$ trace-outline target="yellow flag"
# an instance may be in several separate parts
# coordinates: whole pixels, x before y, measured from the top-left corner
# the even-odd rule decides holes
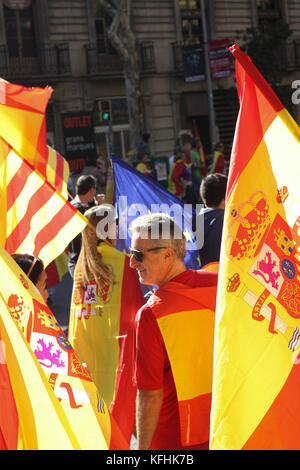
[[[85,366],[81,364],[71,345],[48,307],[44,302],[36,288],[6,252],[0,247],[0,315],[1,365],[7,367],[8,375],[17,413],[17,420],[13,421],[17,427],[15,431],[17,449],[84,449],[124,449],[128,447],[109,412],[103,399],[92,380]],[[2,436],[6,434],[5,424],[0,420],[0,429]]]

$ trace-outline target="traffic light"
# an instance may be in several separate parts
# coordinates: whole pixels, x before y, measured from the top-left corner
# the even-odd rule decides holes
[[[112,116],[111,101],[110,99],[105,99],[107,100],[99,100],[98,103],[100,121],[109,122],[112,120]]]

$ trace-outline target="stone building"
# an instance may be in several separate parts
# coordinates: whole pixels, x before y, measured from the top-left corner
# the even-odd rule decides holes
[[[108,20],[96,5],[96,0],[0,0],[0,75],[8,81],[29,86],[52,86],[53,92],[47,111],[47,126],[49,143],[65,156],[72,159],[72,169],[80,168],[85,157],[108,154],[113,137],[114,152],[124,158],[130,148],[127,103],[121,61],[107,39]],[[196,124],[207,152],[210,152],[212,144],[209,133],[209,104],[205,77],[194,74],[190,59],[198,59],[197,52],[203,44],[203,24],[201,18],[200,0],[132,0],[132,28],[136,38],[140,59],[140,84],[144,130],[152,134],[151,149],[154,156],[170,156],[173,152],[175,142],[181,129],[193,129]],[[220,60],[212,73],[212,90],[217,138],[225,143],[227,156],[230,152],[238,108],[233,61],[227,57],[224,45],[236,42],[237,32],[258,24],[261,15],[281,15],[290,26],[293,34],[284,46],[284,60],[286,64],[286,74],[283,81],[285,104],[296,120],[300,121],[300,106],[292,103],[292,81],[299,79],[300,61],[300,0],[208,0],[206,4],[206,21],[209,46]],[[107,120],[111,112],[112,123]]]

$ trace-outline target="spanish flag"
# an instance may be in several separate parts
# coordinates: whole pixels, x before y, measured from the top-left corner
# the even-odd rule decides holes
[[[213,397],[212,401],[210,449],[263,449],[277,450],[300,449],[300,407],[299,394],[300,372],[298,355],[300,348],[300,203],[299,175],[300,171],[300,129],[246,54],[235,45],[230,49],[236,60],[236,77],[240,107],[233,144],[229,176],[219,272],[214,355]]]
[[[183,446],[193,446],[209,442],[210,415],[212,387],[213,343],[215,315],[217,277],[216,272],[210,271],[209,264],[206,269],[201,270],[201,287],[192,287],[171,280],[155,291],[147,303],[151,308],[159,326],[170,362],[177,394],[180,422],[181,442]]]
[[[0,431],[0,448],[14,450],[86,450],[129,449],[115,421],[111,416],[100,392],[95,386],[86,367],[80,362],[71,345],[52,314],[35,287],[15,262],[4,250],[0,247]]]
[[[132,379],[134,372],[134,321],[136,313],[145,302],[136,271],[130,268],[128,256],[116,249],[103,242],[98,248],[102,261],[112,272],[113,284],[105,283],[99,288],[92,276],[89,283],[83,285],[80,273],[75,272],[74,284],[71,304],[69,330],[68,329],[69,339],[81,361],[86,364],[94,382],[103,395],[104,400],[128,442],[129,442],[134,426],[136,389]]]

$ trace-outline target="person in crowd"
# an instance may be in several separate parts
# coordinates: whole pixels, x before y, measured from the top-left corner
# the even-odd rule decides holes
[[[92,175],[81,175],[78,179],[76,183],[75,190],[76,194],[74,199],[71,202],[72,205],[83,214],[87,210],[91,207],[97,205],[102,204],[105,199],[105,194],[97,194],[96,189],[97,179]],[[68,265],[69,273],[73,279],[75,266],[78,259],[81,247],[81,232],[72,241],[68,246],[68,254],[69,258]]]
[[[137,386],[136,415],[137,450],[186,450],[208,449],[212,370],[214,316],[217,282],[217,274],[209,271],[187,270],[184,263],[186,252],[186,242],[181,230],[168,215],[160,213],[141,216],[134,220],[131,226],[132,236],[130,266],[138,272],[140,283],[157,288],[144,306],[140,308],[136,316],[136,346],[134,379]],[[197,316],[191,313],[197,311]]]
[[[201,198],[205,206],[199,213],[198,217],[203,217],[204,237],[204,242],[202,247],[199,251],[201,266],[205,266],[209,263],[219,261],[223,226],[225,203],[226,190],[227,186],[227,178],[224,174],[215,173],[210,175],[201,181],[200,192]]]
[[[191,183],[191,177],[190,173],[187,168],[186,163],[185,165],[186,156],[184,152],[179,151],[175,156],[173,165],[169,172],[168,181],[168,190],[173,194],[180,199],[184,199],[186,192],[186,186]]]
[[[140,153],[138,156],[138,162],[139,162],[136,167],[136,169],[147,176],[151,176],[152,173],[147,164],[148,158],[148,157],[147,153]]]
[[[82,362],[86,363],[94,382],[127,440],[129,440],[134,426],[134,411],[136,390],[132,381],[132,354],[134,335],[134,320],[136,312],[144,302],[143,295],[137,275],[129,266],[129,257],[115,248],[117,231],[117,222],[113,205],[104,203],[90,208],[84,214],[89,223],[82,232],[82,245],[74,273],[74,282],[71,302],[68,338]]]
[[[192,186],[193,192],[193,203],[195,204],[199,203],[199,194],[200,186],[203,176],[203,172],[205,169],[205,164],[201,160],[201,155],[199,152],[199,141],[201,145],[200,139],[194,139],[191,148],[190,152],[191,164]]]
[[[137,154],[143,153],[142,154],[146,153],[148,158],[151,156],[150,142],[151,138],[151,134],[149,133],[144,133],[142,136],[142,138],[137,148]]]
[[[29,254],[12,254],[11,256],[37,288],[46,303],[48,299],[47,282],[47,276],[42,259],[37,258],[33,255]]]
[[[224,145],[222,142],[218,142],[215,147],[212,165],[210,169],[209,174],[217,173],[224,174],[225,174],[225,167],[226,163],[224,153]]]

